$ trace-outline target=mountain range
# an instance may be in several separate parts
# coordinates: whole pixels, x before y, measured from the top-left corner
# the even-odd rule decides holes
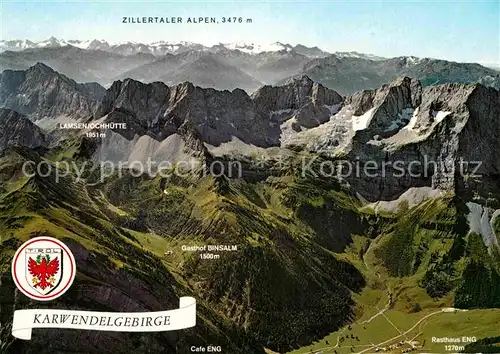
[[[111,45],[104,41],[64,41],[53,38],[38,43],[27,41],[5,41],[1,44],[6,51],[0,54],[0,69],[25,70],[40,61],[78,82],[96,82],[108,88],[114,81],[129,78],[144,82],[161,81],[170,86],[187,81],[201,87],[228,90],[239,88],[251,93],[264,85],[282,84],[291,78],[306,75],[343,95],[348,95],[364,89],[374,89],[401,76],[410,76],[420,79],[424,86],[450,82],[473,83],[478,82],[500,89],[500,74],[495,70],[477,64],[459,63],[435,59],[411,57],[383,58],[355,52],[339,52],[331,54],[314,47],[276,43],[270,46],[261,46],[242,44],[221,44],[208,47],[193,43],[168,44],[163,42],[149,45],[138,43],[130,43]]]
[[[65,40],[53,37],[42,41],[18,40],[0,40],[0,52],[7,51],[21,51],[26,49],[41,48],[54,48],[66,46],[71,46],[83,49],[108,51],[116,54],[127,55],[142,53],[158,56],[162,56],[166,54],[178,54],[187,51],[193,50],[216,51],[221,49],[236,50],[250,54],[255,54],[263,52],[288,51],[293,51],[311,57],[323,57],[330,54],[317,47],[309,47],[299,44],[294,46],[277,42],[266,45],[251,43],[221,43],[211,46],[207,46],[195,43],[182,41],[177,43],[171,43],[164,41],[160,41],[147,44],[135,42],[131,42],[109,43],[108,41],[95,39],[91,40]],[[364,54],[353,52],[343,54],[350,55],[356,55],[363,56]],[[377,58],[375,55],[370,57]]]
[[[475,333],[481,353],[497,345],[500,300],[500,90],[477,82],[496,75],[479,65],[407,57],[377,60],[332,55],[316,59],[293,50],[251,54],[228,48],[212,51],[194,49],[180,53],[123,55],[100,50],[65,46],[0,53],[1,65],[12,66],[0,74],[0,213],[1,349],[13,353],[84,352],[115,353],[147,352],[190,353],[193,346],[220,345],[226,353],[251,354],[321,351],[333,347],[345,354],[359,349],[369,352],[397,343],[402,351],[413,347],[406,335],[429,352],[443,350],[428,338],[438,335],[450,337]],[[47,305],[56,308],[126,312],[163,310],[177,307],[180,295],[197,298],[197,326],[177,332],[133,333],[40,329],[31,341],[13,340],[9,330],[13,310],[34,306],[17,292],[9,270],[13,253],[25,240],[40,235],[61,238],[74,254],[79,272],[68,293]],[[181,249],[184,245],[237,245],[236,252],[221,252],[209,260]],[[129,164],[148,161],[167,162],[170,174],[137,173]],[[59,130],[58,123],[125,123],[127,128]],[[28,160],[50,167],[44,173],[22,174]],[[112,175],[99,168],[104,162],[120,166]],[[60,162],[78,167],[73,171],[63,171]],[[362,170],[345,173],[346,162]],[[172,173],[188,162],[188,173]],[[107,86],[79,80],[94,77]],[[397,176],[399,162],[406,168],[404,175]]]
[[[387,162],[394,150],[397,158],[422,160],[419,156],[431,156],[418,150],[433,151],[432,160],[440,160],[443,148],[448,156],[457,149],[470,161],[483,160],[482,168],[495,175],[500,168],[495,161],[495,146],[500,146],[493,124],[500,114],[498,107],[498,91],[480,84],[453,84],[427,85],[418,80],[401,77],[375,90],[363,90],[346,98],[305,75],[290,79],[281,86],[262,86],[251,95],[240,89],[221,91],[199,87],[187,81],[170,85],[158,81],[148,84],[129,78],[115,81],[107,91],[97,84],[79,84],[45,65],[39,63],[25,71],[6,70],[0,76],[0,105],[25,115],[50,132],[57,122],[98,120],[108,122],[126,122],[129,130],[111,132],[103,139],[100,158],[106,155],[127,160],[132,156],[144,162],[148,155],[161,158],[162,144],[186,124],[196,127],[196,134],[202,143],[222,151],[236,142],[240,142],[242,151],[274,147],[287,148],[303,148],[323,154],[349,156],[352,160],[357,156],[378,156]],[[359,184],[359,190],[366,190],[365,199],[376,200],[397,197],[413,185],[443,182],[442,190],[456,186],[453,175],[439,176],[437,169],[433,180],[412,180],[392,186],[389,178],[383,179],[387,187],[381,188],[379,182],[363,181],[359,178],[349,183]],[[441,142],[439,146],[426,146],[427,138],[442,128],[468,137],[455,148]],[[469,118],[461,112],[478,116],[474,120],[484,131],[464,129]],[[211,57],[201,56],[204,61],[194,60],[192,66],[213,65]],[[447,137],[444,141],[453,141],[457,138]],[[469,144],[476,140],[482,143]],[[194,73],[192,68],[186,75]]]
[[[374,61],[361,58],[340,58],[333,56],[313,60],[304,66],[301,74],[305,74],[327,86],[335,89],[340,92],[353,93],[367,88],[374,89],[400,76],[406,76],[418,78],[424,86],[447,83],[468,83],[481,82],[498,89],[500,88],[500,76],[498,71],[473,63],[460,63],[435,59],[411,57],[399,57],[383,60]]]

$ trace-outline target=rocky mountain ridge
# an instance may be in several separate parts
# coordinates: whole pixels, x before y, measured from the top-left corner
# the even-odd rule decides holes
[[[195,128],[204,143],[214,146],[218,146],[236,139],[250,145],[266,147],[278,146],[283,122],[294,119],[294,129],[317,126],[328,119],[334,109],[342,103],[342,97],[305,77],[299,80],[295,78],[283,87],[264,86],[251,96],[238,88],[230,92],[211,89],[204,89],[187,82],[171,87],[159,82],[146,84],[130,79],[115,82],[107,93],[97,110],[94,119],[109,122],[126,122],[130,129],[126,131],[115,130],[115,133],[130,141],[135,136],[147,136],[161,143],[177,132],[186,121]],[[113,145],[109,143],[109,149],[113,149]]]
[[[23,71],[6,70],[0,74],[0,106],[11,109],[28,116],[33,120],[38,120],[65,117],[77,120],[91,117],[98,102],[104,97],[105,89],[97,83],[79,84],[42,63],[38,63],[28,69]]]
[[[418,163],[418,178],[407,174],[402,178],[393,178],[385,175],[367,179],[351,177],[350,183],[369,201],[395,199],[410,187],[427,186],[445,190],[466,189],[464,174],[471,174],[470,166],[463,171],[459,161],[481,161],[481,168],[476,172],[483,176],[485,189],[493,190],[500,167],[495,157],[500,153],[496,148],[500,143],[496,128],[500,114],[498,91],[480,84],[452,84],[425,86],[418,80],[402,77],[376,90],[361,91],[346,98],[305,76],[289,80],[284,86],[263,86],[250,96],[243,90],[224,91],[202,88],[186,82],[173,86],[168,86],[161,82],[147,84],[130,79],[115,82],[106,92],[101,101],[97,101],[91,90],[55,73],[41,63],[23,74],[8,72],[3,74],[0,88],[7,108],[30,114],[34,117],[65,115],[72,119],[92,119],[99,122],[126,123],[127,129],[116,129],[109,132],[99,144],[97,159],[127,160],[134,159],[145,161],[149,155],[172,162],[196,154],[206,155],[205,147],[220,152],[232,150],[248,156],[257,153],[266,155],[267,148],[281,148],[286,155],[288,150],[305,150],[335,159],[341,157],[351,161],[374,162],[380,167],[383,162],[392,164],[397,161]],[[186,142],[182,132],[186,123],[196,131],[188,145],[204,148],[184,153]],[[44,103],[47,95],[38,95],[42,87],[58,87],[53,93],[61,95],[55,104]],[[28,78],[24,86],[14,79],[18,77]],[[425,163],[433,162],[431,171],[424,170]],[[14,94],[4,94],[14,87]],[[33,81],[41,80],[42,84],[34,85]],[[390,174],[394,173],[394,167],[389,167]]]
[[[122,73],[144,64],[156,60],[156,57],[150,54],[141,53],[134,55],[125,56],[99,50],[87,50],[67,45],[62,47],[52,47],[34,48],[16,52],[10,51],[0,53],[0,71],[9,70],[26,70],[37,63],[40,62],[69,77],[78,82],[97,82],[102,85],[108,85],[112,83],[113,79]]]
[[[444,60],[406,56],[386,59],[374,60],[356,57],[342,57],[334,55],[323,58],[313,59],[303,67],[302,72],[296,75],[306,75],[318,82],[345,95],[368,89],[375,89],[402,76],[412,77],[420,80],[423,86],[451,83],[474,83],[479,82],[499,89],[498,82],[498,72],[494,70],[475,63],[460,63]]]
[[[183,81],[190,81],[197,85],[208,88],[225,89],[243,88],[250,94],[262,84],[283,84],[290,78],[306,75],[345,96],[364,89],[374,89],[401,76],[415,77],[421,80],[424,86],[450,82],[471,83],[479,82],[499,89],[498,72],[477,64],[462,63],[426,58],[409,57],[385,58],[354,52],[339,52],[331,54],[322,51],[318,48],[311,48],[301,45],[294,46],[278,44],[274,47],[266,48],[273,50],[257,51],[242,50],[247,46],[221,44],[208,48],[198,45],[186,43],[185,48],[157,55],[147,52],[129,50],[114,52],[96,45],[90,46],[90,42],[83,49],[65,42],[60,42],[65,46],[49,45],[17,51],[7,51],[0,54],[0,70],[10,69],[25,70],[38,62],[42,62],[78,82],[96,82],[109,88],[113,81],[129,78],[146,82],[162,81],[172,86]],[[60,43],[55,39],[46,43]]]
[[[228,89],[241,88],[251,93],[264,84],[273,84],[277,81],[299,72],[311,58],[295,52],[268,52],[253,54],[244,53],[237,50],[229,50],[224,48],[215,52],[199,50],[189,51],[174,55],[169,53],[155,61],[143,65],[121,74],[116,78],[122,80],[130,78],[147,83],[157,81],[162,81],[170,85],[185,81],[190,81],[194,84],[204,87],[220,89]]]
[[[359,160],[362,166],[368,162],[377,166],[376,177],[349,176],[348,181],[366,198],[372,200],[386,200],[395,198],[412,186],[428,186],[446,191],[465,191],[465,180],[478,190],[478,185],[467,177],[473,174],[480,175],[489,192],[496,191],[495,182],[499,177],[498,147],[500,135],[495,127],[500,123],[500,92],[482,85],[450,84],[423,87],[420,81],[404,77],[378,89],[359,92],[347,98],[342,109],[323,125],[298,134],[288,145],[303,145],[312,151],[333,156],[341,156],[349,161]],[[406,173],[401,178],[395,176],[395,162],[403,162]],[[406,171],[411,161],[414,168]],[[384,165],[390,167],[381,171]],[[479,169],[472,171],[477,164]]]
[[[480,175],[486,195],[495,191],[500,169],[497,157],[500,136],[494,127],[500,124],[500,92],[480,84],[449,84],[423,87],[419,80],[402,77],[376,90],[363,91],[345,98],[304,76],[280,87],[264,86],[251,96],[240,90],[229,92],[204,89],[185,83],[169,88],[159,83],[146,85],[132,80],[115,83],[114,89],[108,92],[107,105],[102,105],[96,118],[113,121],[116,114],[128,113],[127,121],[141,122],[141,135],[147,135],[160,142],[176,132],[184,122],[190,122],[199,134],[199,139],[211,149],[215,147],[220,151],[237,142],[234,152],[249,156],[256,152],[255,147],[267,149],[280,146],[286,156],[288,149],[307,151],[334,159],[360,162],[361,168],[367,163],[375,163],[379,169],[376,177],[349,175],[346,181],[365,198],[372,201],[396,199],[409,188],[423,186],[464,193],[478,187],[469,174]],[[130,93],[151,92],[142,100],[149,103],[153,110],[128,105],[135,102]],[[406,170],[404,176],[396,176],[396,162],[401,162]],[[475,162],[480,163],[479,169],[473,171]]]

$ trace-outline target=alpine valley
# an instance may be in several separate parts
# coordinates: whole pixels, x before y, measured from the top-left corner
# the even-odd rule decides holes
[[[105,41],[63,41],[52,38],[43,42],[3,41],[0,66],[0,353],[190,353],[197,347],[220,346],[223,354],[302,353],[449,352],[435,337],[473,338],[454,352],[500,352],[500,79],[498,71],[480,65],[412,57],[384,58],[358,53],[328,53],[318,48],[277,43],[269,46],[225,44],[209,47],[191,43],[110,44]],[[181,296],[194,296],[198,302],[196,327],[167,333],[128,333],[35,328],[31,341],[14,340],[10,333],[13,311],[25,308],[57,308],[120,312],[158,311],[177,308]],[[59,299],[47,303],[32,301],[16,289],[10,270],[13,254],[24,241],[42,235],[61,239],[76,256],[77,276],[71,288]],[[137,173],[137,166],[151,162],[161,162],[167,169]],[[117,124],[109,129],[65,129],[61,127]],[[197,253],[207,245],[219,245],[219,251]],[[110,171],[102,166],[120,166]]]

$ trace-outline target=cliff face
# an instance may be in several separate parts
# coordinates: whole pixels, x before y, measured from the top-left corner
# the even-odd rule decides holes
[[[265,115],[269,115],[271,121],[276,124],[281,124],[293,118],[295,124],[294,128],[300,131],[303,128],[312,128],[327,121],[331,115],[337,112],[343,101],[343,97],[336,92],[314,82],[308,76],[303,76],[297,79],[292,79],[282,86],[264,86],[251,96],[257,111]]]
[[[422,167],[416,172],[430,179],[431,186],[451,192],[460,192],[461,186],[466,180],[473,184],[474,175],[482,175],[485,184],[488,180],[500,178],[500,162],[498,158],[500,133],[496,128],[500,122],[500,107],[499,92],[494,89],[479,85],[446,84],[438,86],[426,87],[422,93],[422,103],[416,107],[412,117],[408,125],[402,128],[394,135],[381,142],[382,151],[387,152],[387,156],[409,162],[416,160],[422,162]],[[433,163],[426,174],[425,167],[426,161]],[[399,188],[408,187],[404,185]]]
[[[64,116],[79,119],[91,117],[99,100],[103,97],[105,91],[103,87],[95,83],[85,84],[79,84],[63,75],[56,72],[40,62],[28,69],[23,71],[6,70],[0,74],[0,106],[11,109],[28,116],[31,120],[38,120],[44,118],[53,118]]]
[[[200,88],[187,82],[171,87],[159,82],[146,84],[133,80],[117,81],[108,89],[104,98],[97,109],[94,119],[109,122],[123,122],[127,124],[127,130],[115,130],[103,140],[103,151],[100,156],[120,156],[125,159],[136,155],[111,151],[114,147],[129,151],[139,150],[137,143],[142,137],[140,148],[144,157],[149,154],[159,157],[160,145],[170,144],[180,133],[179,128],[187,123],[195,129],[200,141],[211,146],[219,146],[237,139],[245,144],[263,147],[279,146],[281,140],[291,126],[292,133],[320,125],[340,108],[343,98],[336,93],[312,82],[309,78],[305,77],[299,80],[292,80],[283,87],[264,86],[250,97],[242,90],[236,89],[231,92]]]
[[[43,132],[25,116],[21,115],[14,111],[7,109],[0,108],[0,151],[13,146],[22,146],[34,148],[46,145],[46,139]]]
[[[299,134],[284,146],[296,145],[337,158],[344,158],[348,161],[360,161],[360,173],[347,176],[347,180],[364,196],[370,200],[395,199],[410,187],[421,186],[431,186],[451,192],[464,183],[464,179],[468,179],[477,165],[476,174],[482,174],[485,179],[498,179],[500,169],[498,155],[499,130],[495,128],[500,124],[500,110],[499,91],[480,85],[450,84],[422,87],[419,81],[408,78],[401,78],[376,90],[359,92],[347,98],[344,107],[325,124]],[[373,165],[369,174],[363,171],[364,166]]]

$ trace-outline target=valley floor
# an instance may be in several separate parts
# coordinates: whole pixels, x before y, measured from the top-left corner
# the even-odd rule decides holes
[[[304,347],[289,353],[351,353],[400,352],[411,349],[411,343],[418,347],[410,352],[417,353],[430,353],[457,352],[458,347],[462,347],[468,343],[451,344],[433,342],[433,337],[438,338],[446,337],[451,338],[474,337],[478,340],[484,338],[493,337],[499,334],[498,327],[500,320],[500,309],[457,311],[448,312],[444,309],[439,311],[427,312],[423,311],[417,314],[407,314],[390,310],[368,323],[355,323],[331,334],[310,346]]]
[[[471,342],[486,338],[492,338],[500,335],[500,309],[474,309],[466,310],[453,308],[451,295],[433,301],[417,283],[416,276],[400,278],[390,277],[373,254],[373,249],[377,247],[381,237],[374,239],[361,257],[356,257],[365,241],[365,237],[359,237],[347,251],[347,256],[370,280],[362,293],[357,297],[358,309],[358,317],[355,321],[311,344],[289,352],[289,354],[312,353],[316,354],[331,353],[341,354],[348,353],[375,353],[379,352],[402,353],[430,353],[463,352]],[[443,338],[452,338],[460,341],[455,343],[437,342]]]

